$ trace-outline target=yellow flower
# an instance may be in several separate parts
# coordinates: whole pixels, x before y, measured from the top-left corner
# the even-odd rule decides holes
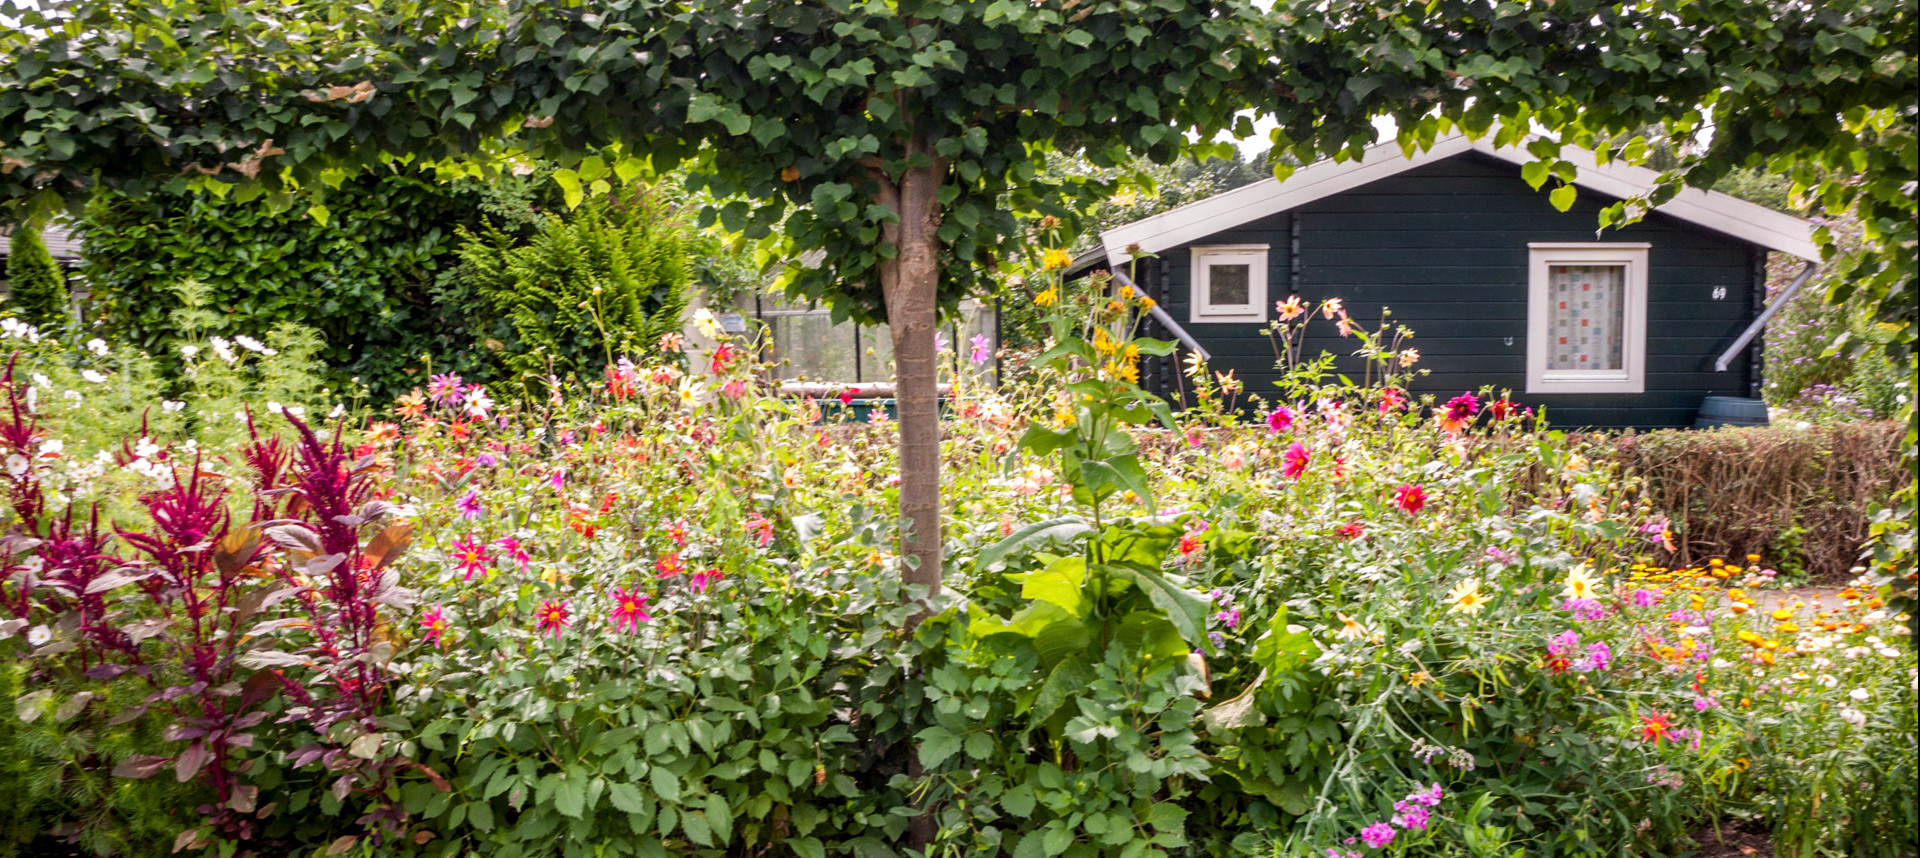
[[[1792,611],[1784,608],[1780,608],[1771,612],[1770,616],[1777,621],[1786,621],[1791,619],[1793,615]]]
[[[1131,384],[1138,384],[1139,380],[1139,372],[1137,364],[1130,362],[1119,363],[1116,374],[1121,378]]]
[[[1072,255],[1063,249],[1056,248],[1047,251],[1043,258],[1043,267],[1048,270],[1066,268],[1072,263]]]
[[[1122,285],[1119,290],[1119,297],[1123,300],[1131,300],[1134,294],[1134,290],[1131,286]]]
[[[1056,290],[1052,288],[1048,288],[1037,295],[1034,300],[1035,304],[1043,307],[1052,306],[1057,303],[1057,295]]]
[[[1596,598],[1598,594],[1597,584],[1588,565],[1582,564],[1570,571],[1564,583],[1564,594],[1568,599],[1577,600],[1588,600]]]
[[[1336,636],[1345,640],[1355,640],[1364,637],[1367,633],[1365,627],[1357,621],[1343,613],[1336,614],[1342,623],[1341,629],[1336,632]]]
[[[1140,300],[1140,304],[1143,308],[1150,309],[1157,306],[1157,302],[1150,297],[1142,296]]]
[[[1092,345],[1096,352],[1103,354],[1110,354],[1117,350],[1118,345],[1111,337],[1105,328],[1100,328],[1095,331],[1094,339]]]
[[[1486,601],[1480,591],[1480,585],[1477,578],[1467,578],[1456,585],[1449,591],[1448,600],[1450,604],[1449,613],[1459,613],[1476,614]]]

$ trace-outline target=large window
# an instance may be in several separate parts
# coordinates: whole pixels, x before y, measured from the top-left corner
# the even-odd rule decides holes
[[[782,381],[836,384],[875,385],[893,381],[893,352],[890,333],[886,325],[857,325],[851,322],[834,322],[828,309],[815,305],[790,303],[776,296],[761,296],[758,300],[758,314],[769,330],[764,357],[775,365],[774,376]],[[961,306],[961,320],[941,325],[939,334],[946,343],[951,368],[977,373],[990,373],[995,363],[976,364],[972,361],[974,336],[983,336],[990,352],[998,347],[992,308],[968,301]]]
[[[1527,389],[1531,393],[1639,393],[1644,391],[1648,245],[1631,243],[1532,243],[1530,250]]]
[[[1268,277],[1268,245],[1232,245],[1228,246],[1197,246],[1192,249],[1192,294],[1190,321],[1194,323],[1264,323],[1267,319],[1266,313]]]

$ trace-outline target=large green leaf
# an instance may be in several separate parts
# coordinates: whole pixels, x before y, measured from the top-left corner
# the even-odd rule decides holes
[[[1091,526],[1081,516],[1073,515],[1046,520],[1028,525],[981,551],[976,561],[978,568],[984,570],[993,568],[1005,560],[1009,554],[1051,541],[1069,541],[1091,530]]]
[[[1114,565],[1103,567],[1108,573],[1135,584],[1156,607],[1160,608],[1189,646],[1199,646],[1204,638],[1208,602],[1203,595],[1185,589],[1172,582],[1164,573],[1157,571],[1145,571],[1125,566]]]
[[[1022,598],[1050,602],[1059,606],[1077,617],[1085,617],[1091,606],[1083,590],[1087,579],[1085,557],[1075,555],[1058,559],[1042,570],[1028,574],[1022,584]]]

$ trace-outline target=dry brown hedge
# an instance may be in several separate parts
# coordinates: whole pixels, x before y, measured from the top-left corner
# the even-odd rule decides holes
[[[1837,583],[1848,579],[1867,535],[1870,503],[1885,503],[1903,472],[1898,459],[1903,428],[1890,420],[1799,428],[1782,426],[1661,431],[1616,437],[1611,444],[1611,454],[1628,472],[1644,478],[1644,492],[1655,507],[1671,517],[1679,564],[1693,565],[1716,557],[1733,558],[1760,553],[1767,564],[1786,572],[1798,566],[1816,583]]]

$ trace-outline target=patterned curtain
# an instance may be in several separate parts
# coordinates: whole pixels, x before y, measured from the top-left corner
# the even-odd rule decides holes
[[[1624,368],[1623,356],[1626,267],[1617,265],[1557,265],[1550,267],[1549,299],[1551,303],[1547,370],[1619,370]]]

